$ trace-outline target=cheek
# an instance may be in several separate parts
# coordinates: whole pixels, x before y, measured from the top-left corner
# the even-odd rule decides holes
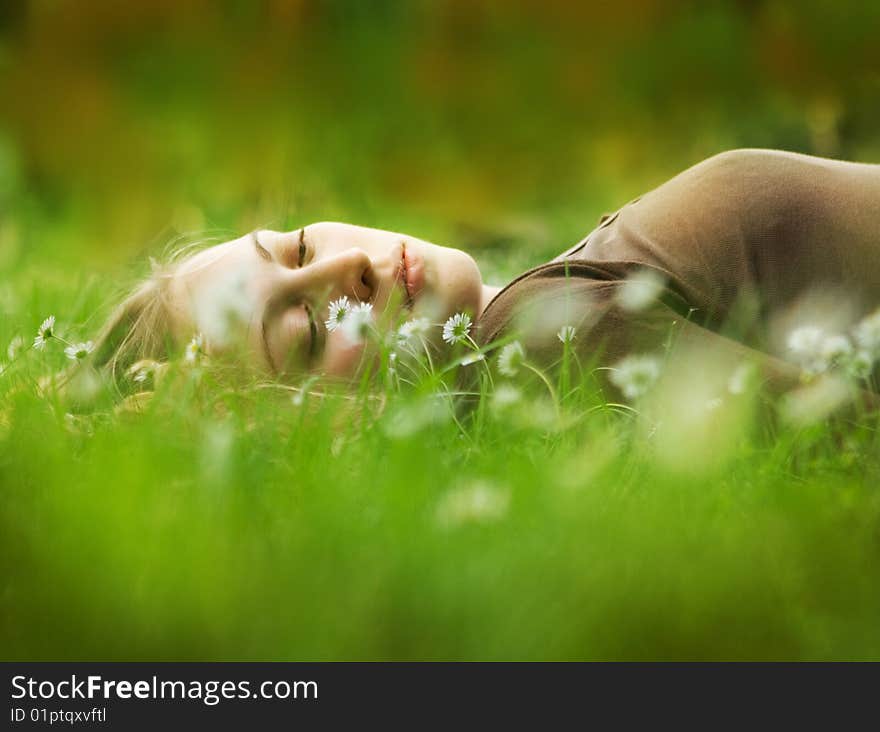
[[[343,377],[353,376],[361,362],[365,348],[364,344],[351,344],[343,333],[335,332],[328,334],[322,364],[322,369],[327,375]]]
[[[453,311],[466,310],[474,311],[479,303],[481,284],[481,279],[479,271],[473,259],[464,253],[456,250],[444,252],[444,259],[438,269],[438,294],[443,300],[450,315]]]
[[[276,353],[273,354],[275,362],[282,372],[299,372],[308,365],[309,324],[307,315],[299,308],[292,308],[283,314],[277,321],[274,327],[277,332],[270,334],[270,341],[275,340],[281,347],[276,346]]]

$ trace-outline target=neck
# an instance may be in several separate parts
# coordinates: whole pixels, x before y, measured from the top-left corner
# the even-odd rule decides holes
[[[482,314],[489,303],[502,288],[501,287],[483,284],[482,289],[479,308],[479,316],[482,316]]]

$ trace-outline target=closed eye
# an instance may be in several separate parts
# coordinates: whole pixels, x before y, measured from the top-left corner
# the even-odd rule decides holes
[[[282,355],[280,365],[274,356],[269,342],[275,342],[276,346],[281,346],[282,354],[291,347],[304,347],[309,359],[309,365],[313,365],[314,361],[321,353],[326,335],[323,329],[323,321],[318,321],[311,306],[306,302],[283,304],[277,301],[266,304],[261,319],[261,339],[266,359],[272,370],[278,373],[284,371],[286,358]],[[284,319],[283,313],[292,304],[307,315],[309,344],[304,343],[304,335],[302,326],[292,328],[288,325],[281,329],[282,335],[278,332],[279,322]],[[305,226],[299,232],[296,253],[296,265],[301,268],[312,258],[309,244],[305,236]],[[270,251],[261,244],[257,232],[252,232],[251,239],[260,258],[270,262],[276,261]],[[288,261],[293,258],[291,252],[288,256]]]
[[[307,245],[305,241],[305,227],[300,228],[299,247],[299,266],[302,267],[305,263],[307,252]]]
[[[286,309],[281,309],[266,317],[264,338],[268,362],[275,373],[286,373],[315,367],[323,349],[324,340],[322,330],[309,305],[305,302],[297,304],[293,303]],[[268,346],[274,343],[274,349]]]
[[[308,319],[310,336],[309,343],[309,357],[312,361],[318,353],[318,326],[312,309],[307,303],[304,306]]]
[[[305,226],[300,229],[299,234],[297,252],[297,261],[299,268],[314,261],[315,257],[315,249],[306,230]]]

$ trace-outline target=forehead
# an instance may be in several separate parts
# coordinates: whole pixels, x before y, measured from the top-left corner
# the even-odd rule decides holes
[[[392,245],[401,239],[409,238],[402,234],[395,232],[345,223],[335,222],[317,222],[305,226],[306,235],[313,241],[322,245],[361,246],[368,248],[374,246],[387,247]]]
[[[179,262],[175,269],[175,277],[186,278],[197,276],[200,272],[222,263],[225,258],[240,256],[244,249],[242,245],[246,237],[241,237],[201,249]]]
[[[220,345],[230,336],[229,330],[234,321],[251,322],[255,305],[253,282],[256,254],[247,244],[247,236],[198,251],[181,262],[175,269],[171,279],[169,293],[172,328],[177,339],[184,340],[196,332],[202,332],[210,342]]]

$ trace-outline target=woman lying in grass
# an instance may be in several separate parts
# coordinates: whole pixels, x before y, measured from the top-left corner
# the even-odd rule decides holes
[[[185,350],[192,360],[204,355],[231,360],[284,380],[294,381],[306,372],[346,378],[373,369],[379,357],[387,364],[396,344],[416,337],[430,358],[454,362],[483,361],[493,347],[500,347],[499,368],[510,373],[527,356],[528,363],[551,367],[569,351],[579,362],[611,367],[606,387],[632,397],[652,378],[656,367],[641,354],[663,352],[675,341],[730,365],[752,362],[772,388],[784,389],[799,382],[805,372],[832,371],[871,383],[870,377],[880,351],[880,318],[869,316],[880,304],[880,166],[843,162],[778,151],[735,150],[705,160],[603,219],[589,235],[553,260],[530,269],[502,288],[486,284],[470,255],[400,234],[337,223],[315,223],[289,233],[258,231],[195,253],[161,270],[120,305],[98,340],[92,359],[122,381],[144,379],[143,363],[164,361]]]

